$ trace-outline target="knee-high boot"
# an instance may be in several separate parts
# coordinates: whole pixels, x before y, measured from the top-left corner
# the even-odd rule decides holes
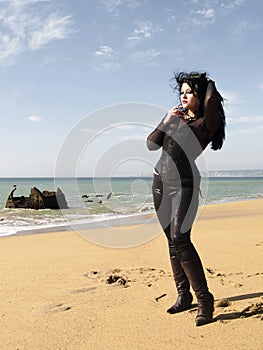
[[[179,260],[175,255],[170,258],[175,282],[178,294],[178,297],[174,305],[173,305],[166,311],[171,314],[172,314],[181,312],[191,308],[191,306],[193,298],[192,294],[190,292],[190,285],[187,277],[183,269]]]
[[[213,321],[214,299],[213,295],[209,292],[204,272],[201,261],[197,253],[194,248],[194,253],[190,259],[180,262],[188,279],[196,295],[198,303],[198,310],[196,320],[196,326],[200,326],[209,323]]]

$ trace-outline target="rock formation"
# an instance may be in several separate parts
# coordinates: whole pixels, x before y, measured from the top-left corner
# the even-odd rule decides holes
[[[8,197],[5,207],[8,208],[14,208],[39,209],[64,209],[68,208],[67,202],[64,194],[59,187],[56,192],[54,191],[46,191],[41,192],[38,188],[35,187],[31,188],[31,192],[29,197],[22,196],[18,197],[14,197],[13,195],[16,189],[16,186],[11,192]]]

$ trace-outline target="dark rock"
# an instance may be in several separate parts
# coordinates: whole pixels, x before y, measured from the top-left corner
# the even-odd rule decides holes
[[[57,189],[57,191],[46,191],[41,192],[37,187],[32,187],[29,197],[22,196],[18,197],[14,197],[13,195],[16,189],[15,187],[9,195],[5,207],[8,208],[16,208],[37,209],[35,210],[42,209],[64,209],[68,208],[67,202],[64,194],[60,188]]]
[[[112,192],[110,192],[107,197],[107,200],[110,199],[110,198],[112,194]]]

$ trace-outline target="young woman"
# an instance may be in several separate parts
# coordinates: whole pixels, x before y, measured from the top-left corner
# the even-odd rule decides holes
[[[178,295],[177,302],[166,311],[172,314],[180,312],[191,308],[193,297],[190,291],[190,284],[194,291],[198,302],[198,310],[195,325],[200,326],[212,322],[214,307],[214,296],[209,292],[201,260],[190,238],[191,228],[197,212],[200,187],[200,174],[194,161],[210,143],[213,150],[221,149],[225,136],[225,116],[223,106],[223,99],[217,90],[214,81],[210,80],[205,73],[192,72],[188,73],[182,72],[174,76],[176,83],[175,89],[179,89],[181,104],[169,110],[165,117],[153,132],[147,137],[147,146],[149,150],[156,150],[162,147],[162,154],[154,169],[153,188],[153,196],[156,213],[168,240],[170,258]]]

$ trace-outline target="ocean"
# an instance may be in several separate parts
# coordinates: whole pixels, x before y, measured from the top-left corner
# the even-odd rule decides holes
[[[153,182],[151,177],[119,177],[114,178],[80,178],[76,179],[66,178],[55,179],[51,178],[0,178],[0,237],[21,234],[33,234],[39,232],[57,231],[71,228],[77,225],[85,227],[96,227],[102,224],[113,223],[113,225],[136,222],[136,218],[141,222],[154,212],[151,187]],[[263,176],[250,176],[245,172],[245,176],[235,176],[236,172],[226,173],[222,177],[217,171],[216,176],[202,178],[200,205],[256,199],[263,198]],[[13,196],[29,196],[31,187],[36,187],[42,191],[46,190],[53,191],[60,187],[66,197],[69,209],[57,210],[5,209],[5,203],[15,184],[17,188]]]

